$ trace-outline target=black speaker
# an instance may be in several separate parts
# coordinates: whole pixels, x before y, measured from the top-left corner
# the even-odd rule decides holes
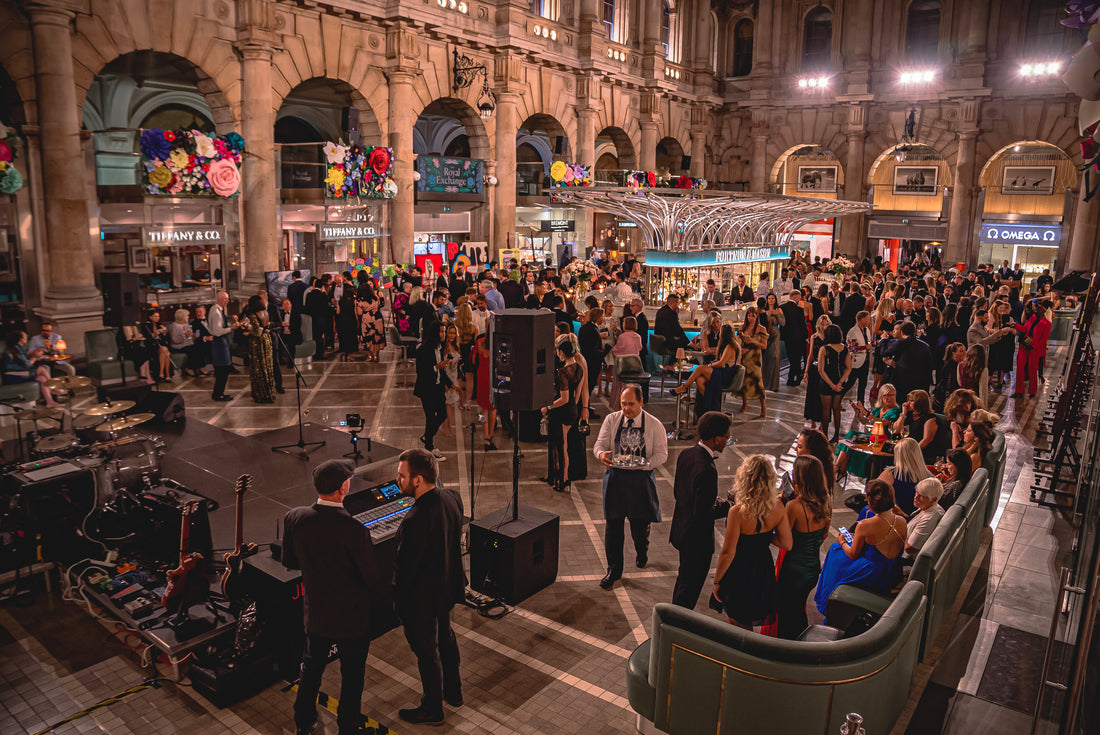
[[[681,161],[681,170],[686,172],[690,170],[691,160],[692,160],[690,155],[683,155]]]
[[[558,569],[559,519],[557,515],[533,507],[521,506],[518,520],[513,521],[511,510],[507,508],[470,522],[470,585],[474,590],[503,600],[511,604],[517,604],[555,581]]]
[[[489,334],[491,361],[490,389],[492,399],[498,410],[534,411],[548,405],[554,401],[554,317],[551,312],[522,309],[505,309],[491,315]]]
[[[104,303],[103,322],[105,326],[121,327],[125,325],[132,325],[141,322],[140,286],[138,274],[129,272],[102,272],[100,276],[100,285]]]
[[[145,396],[134,408],[133,413],[151,413],[155,416],[153,423],[168,423],[185,418],[185,405],[182,396],[178,393],[167,391],[150,391]]]
[[[357,108],[351,107],[345,107],[342,109],[341,122],[341,128],[343,132],[347,133],[349,144],[359,144],[360,112]]]
[[[565,153],[565,148],[566,136],[557,136],[555,139],[555,143],[554,154],[560,155]]]
[[[129,378],[123,383],[97,387],[97,402],[131,400],[141,406],[152,391],[152,386],[137,377]]]

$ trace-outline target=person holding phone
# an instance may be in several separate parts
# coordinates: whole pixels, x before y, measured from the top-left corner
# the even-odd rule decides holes
[[[414,387],[414,395],[420,399],[425,416],[425,430],[420,439],[425,448],[439,461],[445,461],[445,456],[434,447],[434,437],[447,418],[446,403],[446,389],[452,383],[447,376],[447,370],[453,360],[443,354],[443,345],[446,339],[446,326],[439,322],[433,322],[423,335],[421,343],[416,352],[416,379]]]

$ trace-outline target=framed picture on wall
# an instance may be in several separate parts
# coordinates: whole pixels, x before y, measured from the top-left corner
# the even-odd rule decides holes
[[[149,273],[153,270],[150,250],[141,243],[129,243],[128,248],[129,267],[131,271],[139,273]]]
[[[1055,166],[1005,166],[1002,183],[1002,193],[1010,195],[1052,195],[1054,188]]]
[[[938,190],[938,182],[939,166],[897,166],[894,171],[893,195],[916,195],[931,196],[936,194]]]
[[[809,193],[820,192],[833,193],[837,191],[837,177],[838,167],[834,165],[803,165],[798,167],[798,176],[796,184],[796,191]]]

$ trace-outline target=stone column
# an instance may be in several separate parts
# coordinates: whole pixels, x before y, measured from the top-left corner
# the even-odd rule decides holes
[[[241,130],[247,147],[243,165],[241,191],[244,277],[241,286],[244,291],[253,293],[264,284],[264,271],[278,270],[280,245],[275,164],[274,115],[271,75],[273,47],[268,44],[246,41],[237,44],[241,57],[242,77]]]
[[[72,25],[75,15],[70,3],[43,0],[26,4],[32,27],[41,146],[41,170],[47,178],[44,202],[44,225],[46,258],[44,299],[37,313],[58,323],[56,331],[66,338],[70,351],[82,352],[84,331],[102,325],[102,303],[94,279],[92,244],[79,111],[76,101],[72,44]]]
[[[1085,187],[1082,173],[1079,199],[1077,204],[1072,236],[1065,266],[1066,272],[1073,270],[1080,270],[1091,272],[1096,263],[1098,228],[1100,221],[1100,193],[1088,202],[1084,202]]]
[[[976,142],[976,133],[971,131],[958,132],[958,152],[955,169],[954,187],[952,193],[948,237],[944,250],[944,263],[967,262],[969,267],[973,266],[969,245],[969,237],[971,230],[970,214],[973,197],[974,169]]]
[[[874,6],[871,0],[854,0],[846,5],[845,12],[846,20],[843,27],[846,68],[848,75],[848,94],[867,94],[870,90],[871,40],[873,36],[873,22]]]
[[[770,75],[772,69],[772,30],[774,10],[773,6],[774,0],[759,0],[756,22],[754,24],[752,76]]]
[[[496,258],[500,250],[508,247],[512,244],[510,235],[514,232],[516,219],[516,139],[519,125],[516,106],[518,95],[514,92],[501,92],[498,96],[497,104],[494,115],[496,125],[494,158],[496,165],[498,183],[496,188],[493,215],[492,253],[490,259]]]
[[[990,4],[988,0],[967,0],[968,16],[966,26],[968,32],[965,38],[964,53],[969,54],[984,54],[986,50],[988,33]]]
[[[865,108],[858,106],[853,106],[849,113],[848,148],[845,164],[845,183],[842,198],[853,201],[864,201],[865,157],[865,131],[863,127]],[[850,215],[838,220],[840,235],[838,243],[840,252],[858,256],[865,253],[867,245],[864,232],[866,216],[862,215]]]
[[[641,123],[641,133],[640,150],[637,157],[639,170],[648,171],[656,169],[656,147],[658,140],[658,133],[659,123],[655,120],[643,120]]]
[[[767,159],[767,146],[768,136],[766,132],[754,131],[752,137],[752,153],[750,163],[750,172],[749,191],[757,193],[762,193],[766,191]]]
[[[692,129],[691,146],[691,162],[689,175],[693,177],[700,178],[705,177],[707,133],[705,129],[700,128]]]
[[[579,108],[577,112],[577,125],[576,162],[583,166],[593,166],[594,174],[595,156],[595,147],[597,111],[593,108]]]
[[[388,74],[389,82],[389,108],[388,131],[389,145],[394,151],[394,175],[398,190],[396,196],[389,201],[390,215],[390,247],[395,262],[409,263],[413,261],[414,215],[414,174],[413,129],[416,123],[415,96],[413,87],[415,75],[411,72],[390,70]]]

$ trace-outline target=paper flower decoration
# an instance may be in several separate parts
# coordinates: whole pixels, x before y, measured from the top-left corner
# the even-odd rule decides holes
[[[7,194],[13,194],[22,188],[24,181],[19,171],[12,165],[6,164],[4,169],[0,174],[0,193]]]
[[[8,162],[12,161],[13,155],[12,148],[6,141],[0,140],[0,161],[4,162]]]
[[[564,161],[559,161],[554,162],[551,166],[550,173],[551,178],[554,182],[558,182],[562,181],[568,169]]]
[[[163,188],[168,186],[171,182],[173,177],[171,172],[166,165],[158,165],[153,171],[149,172],[148,177],[149,182]]]
[[[213,142],[207,135],[199,134],[194,136],[195,149],[197,155],[203,158],[214,158],[216,155],[216,150]]]
[[[329,141],[322,147],[328,163],[325,180],[327,197],[336,198],[366,198],[382,199],[396,196],[397,186],[393,179],[394,162],[392,149],[384,147],[361,146],[357,145],[345,146]]]
[[[214,193],[220,196],[231,196],[240,188],[241,176],[238,167],[231,161],[223,159],[212,162],[206,174]]]
[[[325,183],[334,190],[338,191],[343,188],[345,180],[345,174],[342,168],[333,166],[328,169],[328,174],[325,180]]]
[[[391,158],[386,148],[378,147],[371,152],[368,159],[371,169],[379,176],[384,175],[390,166]]]
[[[143,154],[146,158],[153,159],[166,159],[169,153],[170,143],[165,137],[164,131],[156,128],[143,131],[140,140],[140,146]]]
[[[144,171],[143,188],[151,194],[221,196],[232,196],[239,190],[241,177],[239,168],[244,145],[243,139],[234,132],[222,137],[214,137],[197,130],[164,131],[151,129],[142,132],[140,144],[143,155],[142,166]]]
[[[342,163],[348,151],[347,147],[339,145],[333,142],[328,142],[323,147],[323,151],[326,157],[328,164],[333,165]]]

